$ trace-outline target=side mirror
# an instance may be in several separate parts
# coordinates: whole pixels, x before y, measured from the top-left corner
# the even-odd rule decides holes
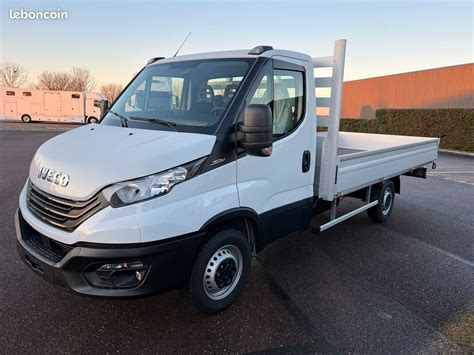
[[[109,107],[109,105],[108,100],[102,100],[101,105],[100,103],[101,119],[104,116],[107,111]]]
[[[267,156],[271,155],[271,151],[273,140],[273,130],[272,113],[270,108],[268,105],[260,104],[251,104],[246,107],[243,123],[240,123],[237,130],[242,133],[243,137],[239,141],[239,146],[246,150],[249,155],[263,156]]]

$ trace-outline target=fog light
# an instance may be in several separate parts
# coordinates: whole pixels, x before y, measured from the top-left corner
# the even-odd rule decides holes
[[[99,270],[105,270],[109,271],[118,270],[133,270],[140,269],[144,268],[144,263],[141,261],[135,261],[131,262],[126,262],[110,264],[105,264],[100,267]]]
[[[136,279],[140,282],[142,280],[144,273],[144,271],[136,271],[135,274]]]
[[[130,288],[138,286],[144,279],[150,266],[145,261],[137,260],[132,261],[125,261],[112,263],[96,264],[91,264],[83,274],[92,286],[102,288]]]

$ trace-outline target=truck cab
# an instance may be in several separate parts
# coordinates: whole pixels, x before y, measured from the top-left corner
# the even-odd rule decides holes
[[[54,137],[39,148],[31,163],[29,177],[20,195],[16,221],[18,251],[23,261],[36,273],[51,283],[78,294],[111,298],[139,296],[180,287],[187,289],[193,304],[202,312],[215,313],[229,307],[237,298],[250,273],[251,257],[276,239],[311,226],[316,233],[331,227],[357,213],[367,211],[374,222],[385,222],[393,209],[395,193],[400,192],[400,175],[424,176],[425,165],[437,159],[438,138],[426,138],[339,133],[339,118],[345,50],[345,40],[336,41],[334,56],[313,58],[305,54],[260,45],[251,50],[208,53],[151,60],[123,91],[98,124],[85,126]],[[338,217],[336,211],[342,196],[361,199],[362,207]],[[330,214],[326,223],[318,226],[311,225],[312,216],[328,210]],[[314,69],[320,65],[332,68],[331,77],[315,79]],[[329,88],[331,95],[327,98],[316,98],[314,90],[319,87]],[[327,107],[328,117],[316,117],[317,108]],[[84,143],[97,154],[83,155]]]

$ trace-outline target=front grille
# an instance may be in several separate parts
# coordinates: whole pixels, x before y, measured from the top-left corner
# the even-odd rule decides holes
[[[32,213],[43,221],[58,228],[68,231],[73,231],[83,222],[94,214],[108,205],[108,203],[100,193],[85,201],[75,201],[54,196],[39,189],[30,182],[28,187],[27,198],[27,206]]]
[[[68,245],[55,240],[49,238],[40,233],[34,229],[24,220],[23,216],[19,212],[19,220],[21,231],[21,238],[30,249],[37,254],[50,261],[56,263],[62,260],[74,247],[73,245]]]
[[[68,252],[73,249],[73,247],[53,240],[46,237],[42,235],[23,235],[23,241],[35,252],[42,257],[55,263],[61,261]]]

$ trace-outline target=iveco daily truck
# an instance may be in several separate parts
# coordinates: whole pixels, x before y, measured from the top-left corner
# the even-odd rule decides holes
[[[208,53],[167,58],[153,58],[136,76],[97,124],[80,127],[50,139],[39,148],[32,161],[28,178],[19,198],[16,226],[19,255],[32,271],[54,285],[78,294],[110,298],[133,297],[183,287],[199,310],[209,313],[221,311],[234,302],[248,279],[252,256],[276,239],[311,226],[314,232],[322,231],[364,210],[374,222],[385,222],[393,210],[395,194],[400,192],[400,174],[425,177],[427,165],[437,160],[438,139],[400,136],[338,132],[346,41],[338,40],[332,57],[312,58],[305,54],[260,45],[251,50]],[[361,206],[346,214],[337,214],[337,208],[343,197],[359,198]],[[315,77],[315,68],[330,67],[330,77]],[[325,212],[326,223],[315,225],[312,216]],[[326,88],[331,96],[320,98],[315,95],[315,88]],[[317,117],[316,110],[327,107],[328,117]],[[85,146],[96,154],[85,154]]]

